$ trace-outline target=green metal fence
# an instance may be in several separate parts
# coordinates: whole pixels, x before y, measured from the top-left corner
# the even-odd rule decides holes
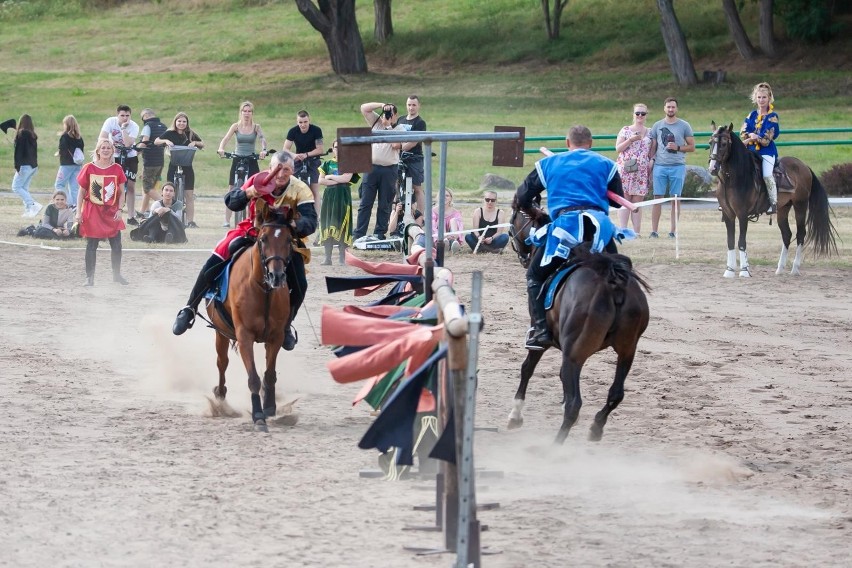
[[[852,145],[852,140],[784,140],[776,141],[776,146],[815,146],[838,145]],[[786,129],[781,132],[785,138],[789,135],[835,134],[852,132],[852,127],[845,127],[841,128]],[[526,137],[525,143],[536,142],[546,142],[559,141],[562,146],[549,148],[552,152],[559,152],[568,150],[564,147],[565,135],[559,136],[534,136]],[[604,135],[593,135],[593,140],[613,140],[617,139],[617,134],[608,134]],[[525,147],[524,153],[529,154],[539,153],[539,148],[547,145],[539,143],[533,148]],[[599,152],[615,151],[615,146],[601,146],[595,145],[594,149]],[[713,132],[694,132],[695,139],[709,138]],[[704,143],[696,143],[696,149],[708,149],[710,144]]]

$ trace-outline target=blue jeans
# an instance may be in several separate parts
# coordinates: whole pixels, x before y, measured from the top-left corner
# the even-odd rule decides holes
[[[486,251],[491,251],[496,252],[502,250],[509,243],[509,235],[504,233],[494,236],[491,245],[483,243],[479,248],[479,252]],[[471,249],[472,251],[476,248],[478,241],[478,237],[473,233],[467,233],[465,236],[465,241]]]
[[[13,177],[12,186],[12,190],[19,195],[24,202],[26,208],[32,207],[35,203],[29,191],[29,187],[32,180],[38,169],[27,165],[22,165]]]
[[[55,190],[65,192],[67,200],[69,206],[76,206],[79,186],[77,182],[77,176],[81,170],[82,165],[60,165],[56,176],[55,185]]]
[[[679,197],[682,193],[686,172],[686,165],[664,166],[655,165],[653,171],[653,195],[656,197],[664,197],[668,188],[668,192],[671,197],[677,196]]]

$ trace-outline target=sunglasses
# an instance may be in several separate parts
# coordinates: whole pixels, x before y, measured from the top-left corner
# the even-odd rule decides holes
[[[649,113],[645,112],[638,111],[633,113],[635,114],[633,115],[638,116],[645,116]]]
[[[496,202],[496,198],[485,198],[484,200],[485,202],[494,203]]]

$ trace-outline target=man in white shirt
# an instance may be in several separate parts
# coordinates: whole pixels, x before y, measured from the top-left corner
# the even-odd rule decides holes
[[[134,144],[139,134],[139,125],[131,120],[131,108],[126,105],[118,105],[116,116],[108,118],[103,124],[98,140],[104,139],[111,140],[113,144],[128,147]],[[128,150],[122,167],[128,180],[125,185],[126,201],[128,212],[128,225],[138,225],[135,208],[135,184],[138,168],[138,156],[136,150]],[[114,157],[114,161],[119,164],[122,156],[117,148]]]

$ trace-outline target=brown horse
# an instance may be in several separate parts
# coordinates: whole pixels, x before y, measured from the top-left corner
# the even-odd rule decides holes
[[[215,397],[223,401],[226,395],[225,372],[229,364],[228,349],[231,342],[235,343],[248,374],[248,387],[251,392],[252,418],[258,430],[266,431],[266,418],[276,414],[275,389],[277,378],[275,367],[278,353],[281,348],[290,312],[290,298],[286,275],[293,243],[293,209],[282,213],[267,207],[265,202],[258,200],[256,219],[258,234],[255,244],[235,259],[232,265],[227,296],[224,303],[216,302],[208,304],[207,313],[216,331],[217,366],[219,373],[219,385],[213,388]],[[261,405],[261,382],[255,364],[253,347],[255,342],[266,344],[266,367],[263,379],[263,401]]]
[[[717,194],[727,231],[727,266],[723,277],[730,278],[736,275],[736,256],[734,248],[735,224],[738,220],[740,230],[738,244],[740,262],[739,277],[751,277],[746,244],[746,236],[749,220],[755,220],[768,209],[769,202],[761,172],[760,158],[757,154],[748,150],[733,129],[733,124],[717,128],[713,123],[714,132],[710,140],[710,160],[708,169],[712,175],[718,175],[720,182]],[[837,252],[835,239],[837,233],[831,221],[831,211],[826,192],[812,170],[799,159],[785,156],[780,161],[794,187],[792,191],[786,191],[779,187],[777,208],[778,224],[782,238],[782,249],[775,274],[782,274],[786,268],[792,233],[788,218],[790,210],[794,209],[797,229],[796,236],[797,247],[790,274],[799,275],[806,235],[810,240],[815,256],[828,255]]]
[[[582,403],[579,382],[582,368],[587,359],[597,352],[612,346],[617,355],[615,376],[609,391],[606,404],[595,416],[589,435],[589,440],[600,441],[609,415],[624,398],[624,383],[633,363],[638,342],[649,322],[649,308],[643,288],[649,289],[647,283],[633,271],[630,259],[622,254],[589,253],[585,243],[572,248],[572,260],[577,266],[557,294],[553,306],[547,313],[548,324],[555,343],[562,350],[562,363],[560,374],[563,387],[564,418],[555,442],[562,444],[577,420]],[[540,216],[537,209],[529,215],[519,210],[515,201],[513,208],[510,231],[513,246],[522,264],[527,267],[532,257],[532,247],[525,242]],[[522,365],[520,383],[509,418],[508,428],[519,428],[523,423],[522,411],[528,383],[544,352],[530,350]]]

